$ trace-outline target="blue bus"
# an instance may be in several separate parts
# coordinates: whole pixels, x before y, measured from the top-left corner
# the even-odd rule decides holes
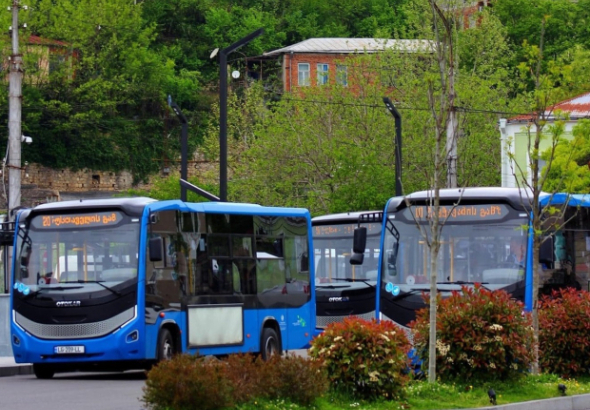
[[[11,343],[16,363],[32,363],[37,378],[51,378],[57,372],[145,369],[178,353],[206,355],[225,355],[235,353],[256,353],[265,358],[283,351],[308,347],[315,330],[314,266],[308,259],[313,253],[311,218],[307,209],[266,207],[257,205],[214,202],[188,203],[176,200],[162,201],[138,197],[111,199],[70,201],[45,204],[19,211],[16,218],[11,287]]]
[[[312,219],[315,271],[316,305],[316,325],[319,331],[323,331],[329,324],[342,321],[349,316],[355,316],[369,320],[375,317],[375,304],[379,247],[381,236],[381,225],[377,223],[362,223],[367,229],[367,241],[365,253],[365,260],[362,266],[351,265],[349,261],[352,254],[351,245],[354,231],[358,224],[359,216],[367,214],[362,212],[349,212],[317,216]]]
[[[533,282],[532,239],[530,235],[530,201],[525,192],[517,188],[489,188],[440,189],[440,220],[444,225],[441,230],[437,290],[443,296],[479,282],[488,289],[505,291],[524,303],[526,311],[532,309]],[[422,294],[430,292],[430,250],[425,241],[424,232],[429,235],[433,209],[433,191],[421,191],[406,196],[390,198],[382,214],[372,213],[360,216],[359,222],[382,222],[376,305],[376,318],[393,321],[407,331],[409,323],[416,318],[416,311],[426,306]],[[542,267],[538,292],[549,295],[552,290],[566,287],[587,288],[590,263],[590,201],[583,196],[555,195],[551,196],[543,194],[542,206],[567,207],[564,217],[553,226],[563,226],[557,230],[548,230],[541,245],[538,263]],[[351,263],[363,265],[366,231],[362,228],[355,231]]]

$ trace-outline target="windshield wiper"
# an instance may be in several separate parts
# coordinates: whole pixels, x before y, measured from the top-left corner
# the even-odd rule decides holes
[[[89,283],[94,283],[99,285],[105,289],[109,290],[109,291],[118,296],[122,296],[120,292],[108,286],[103,283],[101,283],[105,281],[87,280],[76,280],[78,281],[73,281],[63,282],[66,283],[78,283],[82,284]]]
[[[365,279],[341,278],[330,278],[330,280],[340,281],[351,282],[361,282],[367,285],[368,286],[375,288],[375,285],[374,285],[370,283],[366,280]]]
[[[59,286],[46,286],[48,287],[44,287],[37,289],[38,290],[32,292],[25,296],[25,298],[30,298],[37,295],[42,292],[46,290],[53,290],[62,291],[72,289],[76,289],[83,288],[83,286],[71,286],[67,287]]]

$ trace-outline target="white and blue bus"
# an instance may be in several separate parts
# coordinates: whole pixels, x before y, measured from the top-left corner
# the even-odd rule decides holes
[[[11,345],[16,363],[32,363],[37,378],[50,378],[57,372],[68,371],[144,369],[175,354],[224,355],[235,353],[257,353],[264,358],[282,351],[308,347],[315,329],[314,265],[308,259],[313,253],[311,218],[306,209],[213,202],[189,203],[176,200],[160,201],[141,197],[51,203],[20,211],[16,218],[11,287]]]
[[[523,191],[516,188],[484,188],[440,189],[440,221],[444,224],[441,230],[437,290],[443,297],[466,286],[478,283],[491,290],[504,290],[525,304],[525,310],[532,310],[533,281],[532,240],[530,233],[530,200]],[[430,252],[423,233],[430,234],[430,224],[433,210],[433,191],[421,191],[406,196],[390,198],[382,214],[371,213],[360,216],[359,225],[369,222],[382,222],[376,305],[376,319],[390,320],[407,330],[409,323],[415,319],[417,310],[426,306],[422,294],[430,292]],[[547,230],[545,239],[541,245],[538,263],[541,268],[539,293],[546,294],[563,287],[587,288],[590,265],[590,197],[577,195],[544,195],[541,201],[542,206],[567,207],[562,221],[552,221],[553,226],[562,227],[557,230]],[[355,231],[354,252],[351,263],[364,264],[365,245],[361,228]]]
[[[349,261],[352,254],[352,238],[360,216],[367,212],[349,212],[316,216],[312,220],[314,251],[316,295],[316,325],[319,331],[323,331],[327,326],[333,323],[342,322],[346,317],[355,316],[368,320],[375,318],[375,304],[377,277],[377,269],[379,258],[379,247],[381,236],[381,225],[377,223],[362,223],[367,229],[367,239],[364,264],[361,266],[351,265]]]

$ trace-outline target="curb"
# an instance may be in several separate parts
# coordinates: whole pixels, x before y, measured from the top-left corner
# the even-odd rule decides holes
[[[32,365],[28,364],[24,364],[22,365],[17,365],[0,367],[0,377],[5,377],[21,375],[28,375],[33,374],[33,369]]]
[[[580,394],[582,395],[577,395],[547,399],[500,405],[477,408],[477,410],[586,410],[590,409],[590,394]]]

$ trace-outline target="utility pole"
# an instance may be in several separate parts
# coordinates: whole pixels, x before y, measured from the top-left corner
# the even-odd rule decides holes
[[[20,206],[21,202],[21,136],[22,138],[21,123],[22,85],[23,70],[22,63],[22,55],[19,54],[18,24],[18,14],[20,6],[18,0],[13,0],[12,9],[12,54],[10,58],[9,85],[9,138],[8,161],[9,184],[8,201],[8,218],[12,218],[11,211]]]
[[[447,188],[457,188],[458,184],[457,177],[457,123],[456,112],[454,104],[454,77],[451,73],[449,80],[449,83],[452,102],[449,108],[447,127],[447,138],[446,142],[447,162]],[[451,71],[453,71],[454,67],[450,67]]]

